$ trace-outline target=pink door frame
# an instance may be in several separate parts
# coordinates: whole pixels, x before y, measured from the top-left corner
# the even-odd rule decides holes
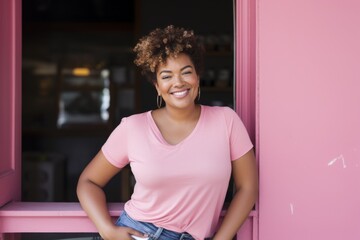
[[[0,152],[1,156],[0,163],[0,187],[1,191],[0,198],[0,206],[11,200],[20,200],[21,188],[21,127],[21,36],[21,0],[4,0],[0,2],[0,92]]]

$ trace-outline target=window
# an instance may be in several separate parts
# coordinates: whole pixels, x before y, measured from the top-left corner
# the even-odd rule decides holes
[[[1,124],[1,143],[0,147],[2,156],[1,166],[1,176],[0,187],[2,190],[0,201],[0,205],[2,205],[11,199],[16,200],[20,200],[20,168],[17,162],[19,162],[21,153],[20,144],[21,139],[20,126],[20,73],[20,36],[20,10],[21,0],[13,1],[0,1],[0,15],[4,18],[11,19],[11,21],[0,21],[0,31],[3,35],[8,37],[3,39],[0,47],[2,52],[7,53],[0,56],[1,69],[0,74],[0,94],[2,98],[0,102]],[[247,73],[240,72],[239,61],[235,62],[237,81],[246,81],[245,88],[239,89],[239,84],[235,85],[237,94],[236,104],[235,108],[239,110],[246,106],[245,109],[249,109],[253,108],[253,92],[245,96],[244,100],[240,100],[238,93],[245,93],[252,90],[250,82],[253,76],[251,73],[253,59],[251,59],[253,52],[245,52],[247,46],[253,47],[251,44],[253,39],[249,39],[246,31],[238,34],[237,45],[242,44],[241,48],[242,52],[237,51],[236,58],[246,62]],[[28,129],[26,134],[31,134],[43,136],[54,139],[56,137],[65,138],[69,140],[73,130],[60,133],[53,131],[47,132],[40,130]],[[39,80],[38,83],[41,89],[51,86],[50,89],[58,85],[52,85],[52,77],[57,77],[60,68],[56,66],[55,73],[51,72],[46,73],[51,77],[43,80]],[[96,133],[94,137],[90,139],[90,148],[97,150],[96,146],[99,146],[103,140],[103,135]],[[28,141],[29,149],[33,146],[38,147],[55,145],[56,141],[52,141],[44,143],[31,142],[25,137],[23,141]],[[50,59],[50,69],[54,70],[52,62],[59,60],[56,56],[48,55],[45,59],[40,58],[40,63]],[[250,224],[246,224],[246,234],[252,231],[256,231],[256,219]],[[247,8],[241,8],[236,5],[236,11],[241,13],[249,14]],[[130,78],[135,74],[128,70],[125,74],[120,72],[120,76],[125,76]],[[79,137],[89,139],[89,137],[83,129],[77,129],[82,135]],[[87,159],[91,157],[92,153],[83,154],[76,157]],[[250,121],[254,120],[248,110],[241,116],[249,117]],[[249,22],[245,20],[237,28],[249,26]],[[129,32],[128,25],[122,25],[125,32]],[[65,26],[53,23],[55,27],[60,29]],[[127,51],[126,49],[115,50],[122,53]],[[23,73],[23,86],[27,74]],[[68,144],[71,145],[75,142],[80,139],[76,139]],[[257,218],[254,212],[250,217]],[[56,121],[57,117],[49,116]],[[57,53],[61,53],[63,49],[59,49]],[[78,25],[74,24],[73,31]],[[36,24],[32,27],[36,31]],[[93,36],[85,34],[87,38]],[[22,2],[26,7],[26,1]],[[241,22],[237,18],[236,23]],[[43,121],[41,116],[38,120]],[[15,12],[15,16],[10,15]],[[15,29],[10,28],[15,25]],[[122,61],[122,59],[117,59],[117,61]],[[7,22],[8,26],[3,24]],[[0,224],[1,228],[5,226]],[[35,210],[34,215],[37,215]]]

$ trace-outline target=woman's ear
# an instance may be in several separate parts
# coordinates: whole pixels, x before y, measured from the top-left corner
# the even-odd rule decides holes
[[[158,89],[158,85],[156,81],[153,81],[153,85],[154,85],[158,95],[160,95],[160,90]]]

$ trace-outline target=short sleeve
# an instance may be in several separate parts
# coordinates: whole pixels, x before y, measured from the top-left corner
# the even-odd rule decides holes
[[[120,124],[115,128],[101,148],[104,155],[109,162],[116,167],[121,168],[125,167],[129,162],[128,156],[127,139],[127,135],[126,118],[123,118]]]
[[[235,160],[241,157],[253,148],[253,143],[252,143],[246,128],[243,123],[242,121],[235,111],[230,108],[226,107],[225,108],[225,116],[227,124],[230,141],[230,148],[231,160]]]

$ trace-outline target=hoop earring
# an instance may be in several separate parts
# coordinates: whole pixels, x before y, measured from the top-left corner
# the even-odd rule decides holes
[[[197,99],[199,102],[201,93],[200,89],[200,85],[198,88],[198,95]]]
[[[160,108],[161,108],[162,103],[162,99],[161,95],[157,95],[157,107]]]

